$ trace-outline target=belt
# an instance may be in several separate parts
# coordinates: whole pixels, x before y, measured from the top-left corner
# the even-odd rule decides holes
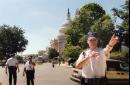
[[[33,70],[25,70],[28,71],[35,71]]]
[[[15,66],[9,66],[8,69],[17,69],[17,67]]]
[[[17,67],[15,66],[8,66],[11,67]]]

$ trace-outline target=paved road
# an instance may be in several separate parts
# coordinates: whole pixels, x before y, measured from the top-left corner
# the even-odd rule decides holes
[[[55,66],[55,68],[52,68],[52,65],[49,63],[45,63],[41,65],[36,65],[36,72],[35,76],[36,74],[35,81],[35,85],[79,85],[78,83],[71,81],[69,77],[70,77],[71,73],[71,68],[66,66]],[[24,65],[20,65],[20,72],[18,74],[18,78],[17,85],[26,85],[26,78],[22,76],[23,68]],[[4,72],[5,69],[1,67],[0,68],[0,80],[2,81],[3,85],[8,85],[8,77]]]

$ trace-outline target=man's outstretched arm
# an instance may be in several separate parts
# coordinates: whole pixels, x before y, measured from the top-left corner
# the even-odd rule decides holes
[[[104,47],[104,49],[105,54],[108,58],[110,54],[110,52],[113,48],[119,41],[119,39],[114,33],[110,40],[108,44],[107,44],[105,49]]]

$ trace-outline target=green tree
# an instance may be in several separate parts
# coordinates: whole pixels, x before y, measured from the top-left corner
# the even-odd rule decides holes
[[[59,56],[59,54],[56,49],[52,48],[49,48],[48,53],[48,55],[49,59],[53,59],[55,57]]]
[[[27,43],[28,45],[28,41],[29,40],[25,39],[24,33],[26,33],[22,30],[23,29],[16,26],[13,26],[3,25],[1,26],[0,27],[0,57],[1,55],[3,59],[3,57],[8,57],[8,55],[10,55],[12,53],[22,52],[25,50]]]
[[[87,4],[81,8],[79,13],[79,17],[75,17],[75,18],[70,24],[69,30],[68,28],[65,32],[68,45],[69,44],[71,44],[75,46],[78,45],[82,44],[78,42],[81,40],[80,38],[87,34],[91,29],[91,26],[100,18],[105,14],[105,12],[102,7],[97,4],[93,3],[89,3],[91,4]]]
[[[17,59],[19,63],[23,63],[23,57],[19,55],[16,55],[16,59]]]
[[[75,46],[79,44],[78,42],[81,36],[80,34],[80,30],[78,29],[68,28],[70,29],[65,30],[65,35],[67,42],[67,44],[70,44]]]
[[[124,29],[126,31],[123,38],[124,38],[125,44],[125,45],[129,47],[129,37],[128,39],[129,35],[129,31],[128,33],[129,29],[129,0],[126,0],[124,5],[121,6],[121,9],[114,8],[112,9],[113,13],[114,16],[120,18],[122,20],[123,20],[121,24],[122,25],[118,25],[116,26],[120,29],[118,30],[122,29],[120,30]]]
[[[79,18],[78,16],[79,22],[80,24],[78,25],[80,25],[79,28],[80,30],[81,28],[82,33],[86,34],[87,33],[89,32],[91,27],[95,22],[96,21],[104,15],[105,13],[104,9],[99,5],[95,3],[89,3],[91,4],[87,4],[80,9]]]
[[[67,60],[67,59],[71,58],[72,59],[77,59],[78,58],[81,51],[81,47],[79,46],[77,46],[67,45],[64,50],[63,54],[63,58]]]
[[[92,31],[97,32],[100,42],[101,46],[104,47],[110,38],[110,37],[112,34],[113,24],[111,19],[110,16],[106,15],[104,9],[99,5],[95,3],[89,3],[91,4],[87,4],[81,8],[79,12],[79,16],[74,18],[74,19],[70,24],[69,30],[68,28],[65,32],[65,33],[67,41],[68,44],[72,44],[74,46],[78,45],[81,46],[82,49],[86,49],[87,47],[86,41],[87,37],[88,36],[86,36],[89,31]],[[104,35],[106,36],[103,36]]]
[[[22,56],[16,55],[17,60],[23,60]]]
[[[99,41],[98,45],[102,47],[105,47],[108,43],[112,35],[112,29],[114,29],[114,25],[110,16],[109,15],[105,15],[103,16],[96,21],[91,27],[91,29],[92,31],[97,33],[97,35],[95,36],[97,36]]]
[[[79,41],[80,45],[80,46],[82,49],[86,49],[88,47],[87,42],[88,35],[87,37],[87,35],[83,35],[80,39]]]

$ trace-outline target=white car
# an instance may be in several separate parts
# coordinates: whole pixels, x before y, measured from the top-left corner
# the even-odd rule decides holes
[[[107,60],[107,66],[105,80],[107,80],[103,82],[105,82],[105,85],[129,85],[129,67],[125,67],[123,62],[119,60],[116,60],[111,59]],[[72,74],[70,78],[72,80],[76,82],[80,83],[82,77],[81,74],[81,69],[72,68]]]

